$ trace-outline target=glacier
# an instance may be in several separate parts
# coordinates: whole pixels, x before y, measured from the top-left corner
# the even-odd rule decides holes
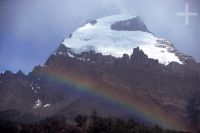
[[[156,59],[162,64],[167,65],[171,62],[176,62],[180,64],[181,64],[185,63],[181,61],[174,51],[175,51],[175,49],[172,44],[172,43],[164,39],[156,37],[153,33],[146,32],[140,31],[119,31],[113,30],[111,29],[111,25],[115,23],[115,22],[127,20],[137,17],[127,14],[121,14],[119,15],[114,15],[101,18],[97,19],[95,24],[91,24],[93,23],[87,23],[72,33],[71,36],[63,40],[62,44],[63,44],[67,47],[72,49],[74,53],[78,54],[82,52],[86,52],[92,50],[96,52],[101,53],[104,55],[110,55],[118,58],[123,56],[124,53],[131,55],[133,51],[133,48],[139,47],[149,58]]]

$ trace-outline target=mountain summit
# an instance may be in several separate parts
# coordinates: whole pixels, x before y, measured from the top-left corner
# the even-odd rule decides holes
[[[140,17],[133,17],[135,18],[131,18],[127,20],[117,21],[112,24],[111,23],[111,28],[112,30],[121,31],[138,31],[149,32],[146,26]]]
[[[8,71],[4,73],[0,74],[0,119],[21,122],[31,122],[43,120],[44,118],[54,116],[60,116],[71,123],[78,114],[90,115],[93,110],[97,111],[99,115],[104,116],[127,119],[131,118],[146,125],[158,125],[166,129],[170,129],[184,131],[199,131],[200,119],[200,64],[195,62],[192,58],[177,51],[171,42],[157,37],[147,29],[144,23],[140,18],[129,15],[115,15],[93,20],[89,20],[81,27],[72,33],[69,38],[64,39],[64,40],[54,53],[52,53],[43,66],[36,66],[28,75],[24,75],[21,71],[15,74]]]
[[[125,52],[130,56],[132,53],[133,48],[139,47],[148,57],[154,59],[158,59],[159,63],[167,65],[171,62],[176,62],[180,64],[184,64],[191,58],[182,54],[182,53],[178,52],[171,42],[165,39],[160,38],[156,37],[153,33],[149,31],[144,23],[140,17],[133,16],[131,15],[124,14],[120,15],[116,15],[100,18],[96,20],[90,20],[86,22],[86,24],[79,28],[71,34],[69,38],[67,38],[62,42],[66,47],[71,48],[74,53],[89,52],[87,51],[93,50],[104,55],[110,55],[116,57],[122,57]]]

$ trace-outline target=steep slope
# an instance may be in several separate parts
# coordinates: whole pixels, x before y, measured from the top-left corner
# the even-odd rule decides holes
[[[178,130],[190,130],[189,126],[191,118],[197,117],[193,110],[198,110],[198,106],[192,106],[188,113],[188,100],[194,96],[194,93],[197,101],[198,100],[200,84],[200,69],[199,64],[193,64],[181,65],[177,63],[171,63],[165,67],[156,60],[150,59],[139,48],[135,48],[132,55],[130,57],[126,54],[121,58],[117,58],[110,56],[105,56],[99,53],[95,53],[94,51],[85,52],[72,56],[70,53],[70,49],[61,44],[56,53],[51,55],[43,67],[38,66],[34,68],[33,72],[21,79],[19,78],[19,74],[8,74],[12,76],[6,76],[7,72],[0,76],[1,106],[0,110],[2,111],[0,117],[6,119],[25,121],[35,120],[44,118],[47,116],[60,115],[64,115],[67,119],[71,120],[78,114],[89,114],[95,109],[100,115],[105,116],[128,118],[133,118],[147,124],[157,124],[163,127]],[[7,99],[7,95],[3,94],[8,94],[13,95],[12,99]],[[3,100],[7,100],[11,104],[6,104]],[[20,112],[16,112],[15,110],[20,110]],[[198,122],[194,122],[193,124],[198,124]],[[16,106],[9,106],[13,104]],[[62,49],[62,52],[58,51]]]

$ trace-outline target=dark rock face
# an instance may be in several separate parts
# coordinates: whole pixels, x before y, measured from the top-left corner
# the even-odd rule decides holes
[[[118,21],[111,25],[111,29],[113,30],[120,31],[138,31],[149,32],[150,34],[150,31],[149,31],[144,23],[140,18],[141,17],[137,17],[135,18],[123,21]]]
[[[124,66],[125,65],[129,67],[133,67],[131,66],[135,67],[136,65],[144,67],[158,66],[158,60],[150,59],[148,57],[143,51],[139,49],[139,47],[135,48],[134,47],[132,55],[129,58],[129,55],[125,54],[124,54],[122,58],[118,59],[115,63],[116,64]]]
[[[148,60],[148,56],[144,54],[144,52],[143,51],[139,49],[139,47],[136,48],[135,49],[134,47],[133,52],[131,56],[131,60],[134,62],[142,62],[145,60]],[[142,60],[143,61],[141,61],[141,60]]]
[[[97,22],[97,20],[90,20],[86,21],[86,24],[89,23],[92,25],[96,24]]]
[[[172,43],[164,39],[158,39],[156,40],[158,44],[163,44],[161,45],[156,45],[156,47],[162,47],[160,48],[164,47],[162,48],[171,47],[169,48],[168,48],[168,52],[174,53],[180,60],[181,61],[187,64],[194,64],[195,63],[195,59],[193,57],[189,56],[186,55],[178,51]]]
[[[0,75],[0,111],[3,111],[3,114],[12,115],[19,114],[18,111],[8,111],[11,110],[18,110],[21,112],[25,112],[25,116],[21,115],[23,117],[14,117],[15,119],[22,118],[26,120],[27,116],[31,115],[33,119],[38,118],[34,116],[51,116],[57,114],[63,114],[69,117],[75,116],[78,113],[90,113],[94,108],[103,114],[120,116],[125,113],[123,111],[113,105],[108,105],[105,101],[94,96],[86,92],[77,91],[77,86],[69,84],[63,84],[58,81],[56,77],[49,76],[49,72],[55,75],[62,75],[62,78],[71,78],[75,75],[76,80],[87,80],[115,87],[123,93],[134,96],[138,94],[141,99],[149,101],[160,109],[173,114],[176,109],[177,114],[187,120],[196,121],[192,123],[197,126],[199,123],[197,119],[193,119],[199,117],[199,105],[193,103],[199,103],[200,89],[200,64],[194,63],[183,65],[176,63],[171,63],[167,66],[158,63],[158,60],[150,59],[145,55],[143,51],[138,48],[135,48],[131,56],[124,54],[122,58],[117,58],[110,56],[105,56],[100,53],[97,53],[93,50],[79,54],[75,54],[71,49],[64,46],[65,45],[60,45],[60,47],[49,57],[44,66],[38,66],[27,76],[19,71],[16,75],[8,71]],[[51,105],[48,109],[41,107],[36,110],[32,109],[37,99],[42,100],[42,105],[51,104]],[[173,105],[166,106],[166,100]],[[188,116],[188,118],[183,117]]]
[[[31,110],[34,103],[35,95],[31,89],[28,78],[21,72],[14,74],[8,71],[7,71],[2,75],[0,77],[0,99],[0,110],[15,109],[27,112]]]
[[[69,55],[67,54],[72,52],[70,48],[65,47],[64,45],[60,45],[55,52],[55,54],[66,54]]]

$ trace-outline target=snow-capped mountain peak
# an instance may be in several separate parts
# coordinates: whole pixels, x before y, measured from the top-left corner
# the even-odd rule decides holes
[[[82,52],[86,52],[92,50],[96,52],[101,53],[105,55],[111,55],[115,57],[122,57],[124,53],[131,55],[133,48],[139,47],[149,58],[158,59],[159,63],[167,65],[171,62],[177,62],[184,65],[184,61],[180,59],[178,51],[174,47],[171,42],[170,42],[165,39],[158,38],[148,30],[146,26],[142,20],[138,17],[126,14],[121,15],[116,15],[100,18],[96,20],[90,20],[83,26],[74,31],[69,38],[64,39],[62,43],[67,47],[72,49],[76,53],[78,54]]]

